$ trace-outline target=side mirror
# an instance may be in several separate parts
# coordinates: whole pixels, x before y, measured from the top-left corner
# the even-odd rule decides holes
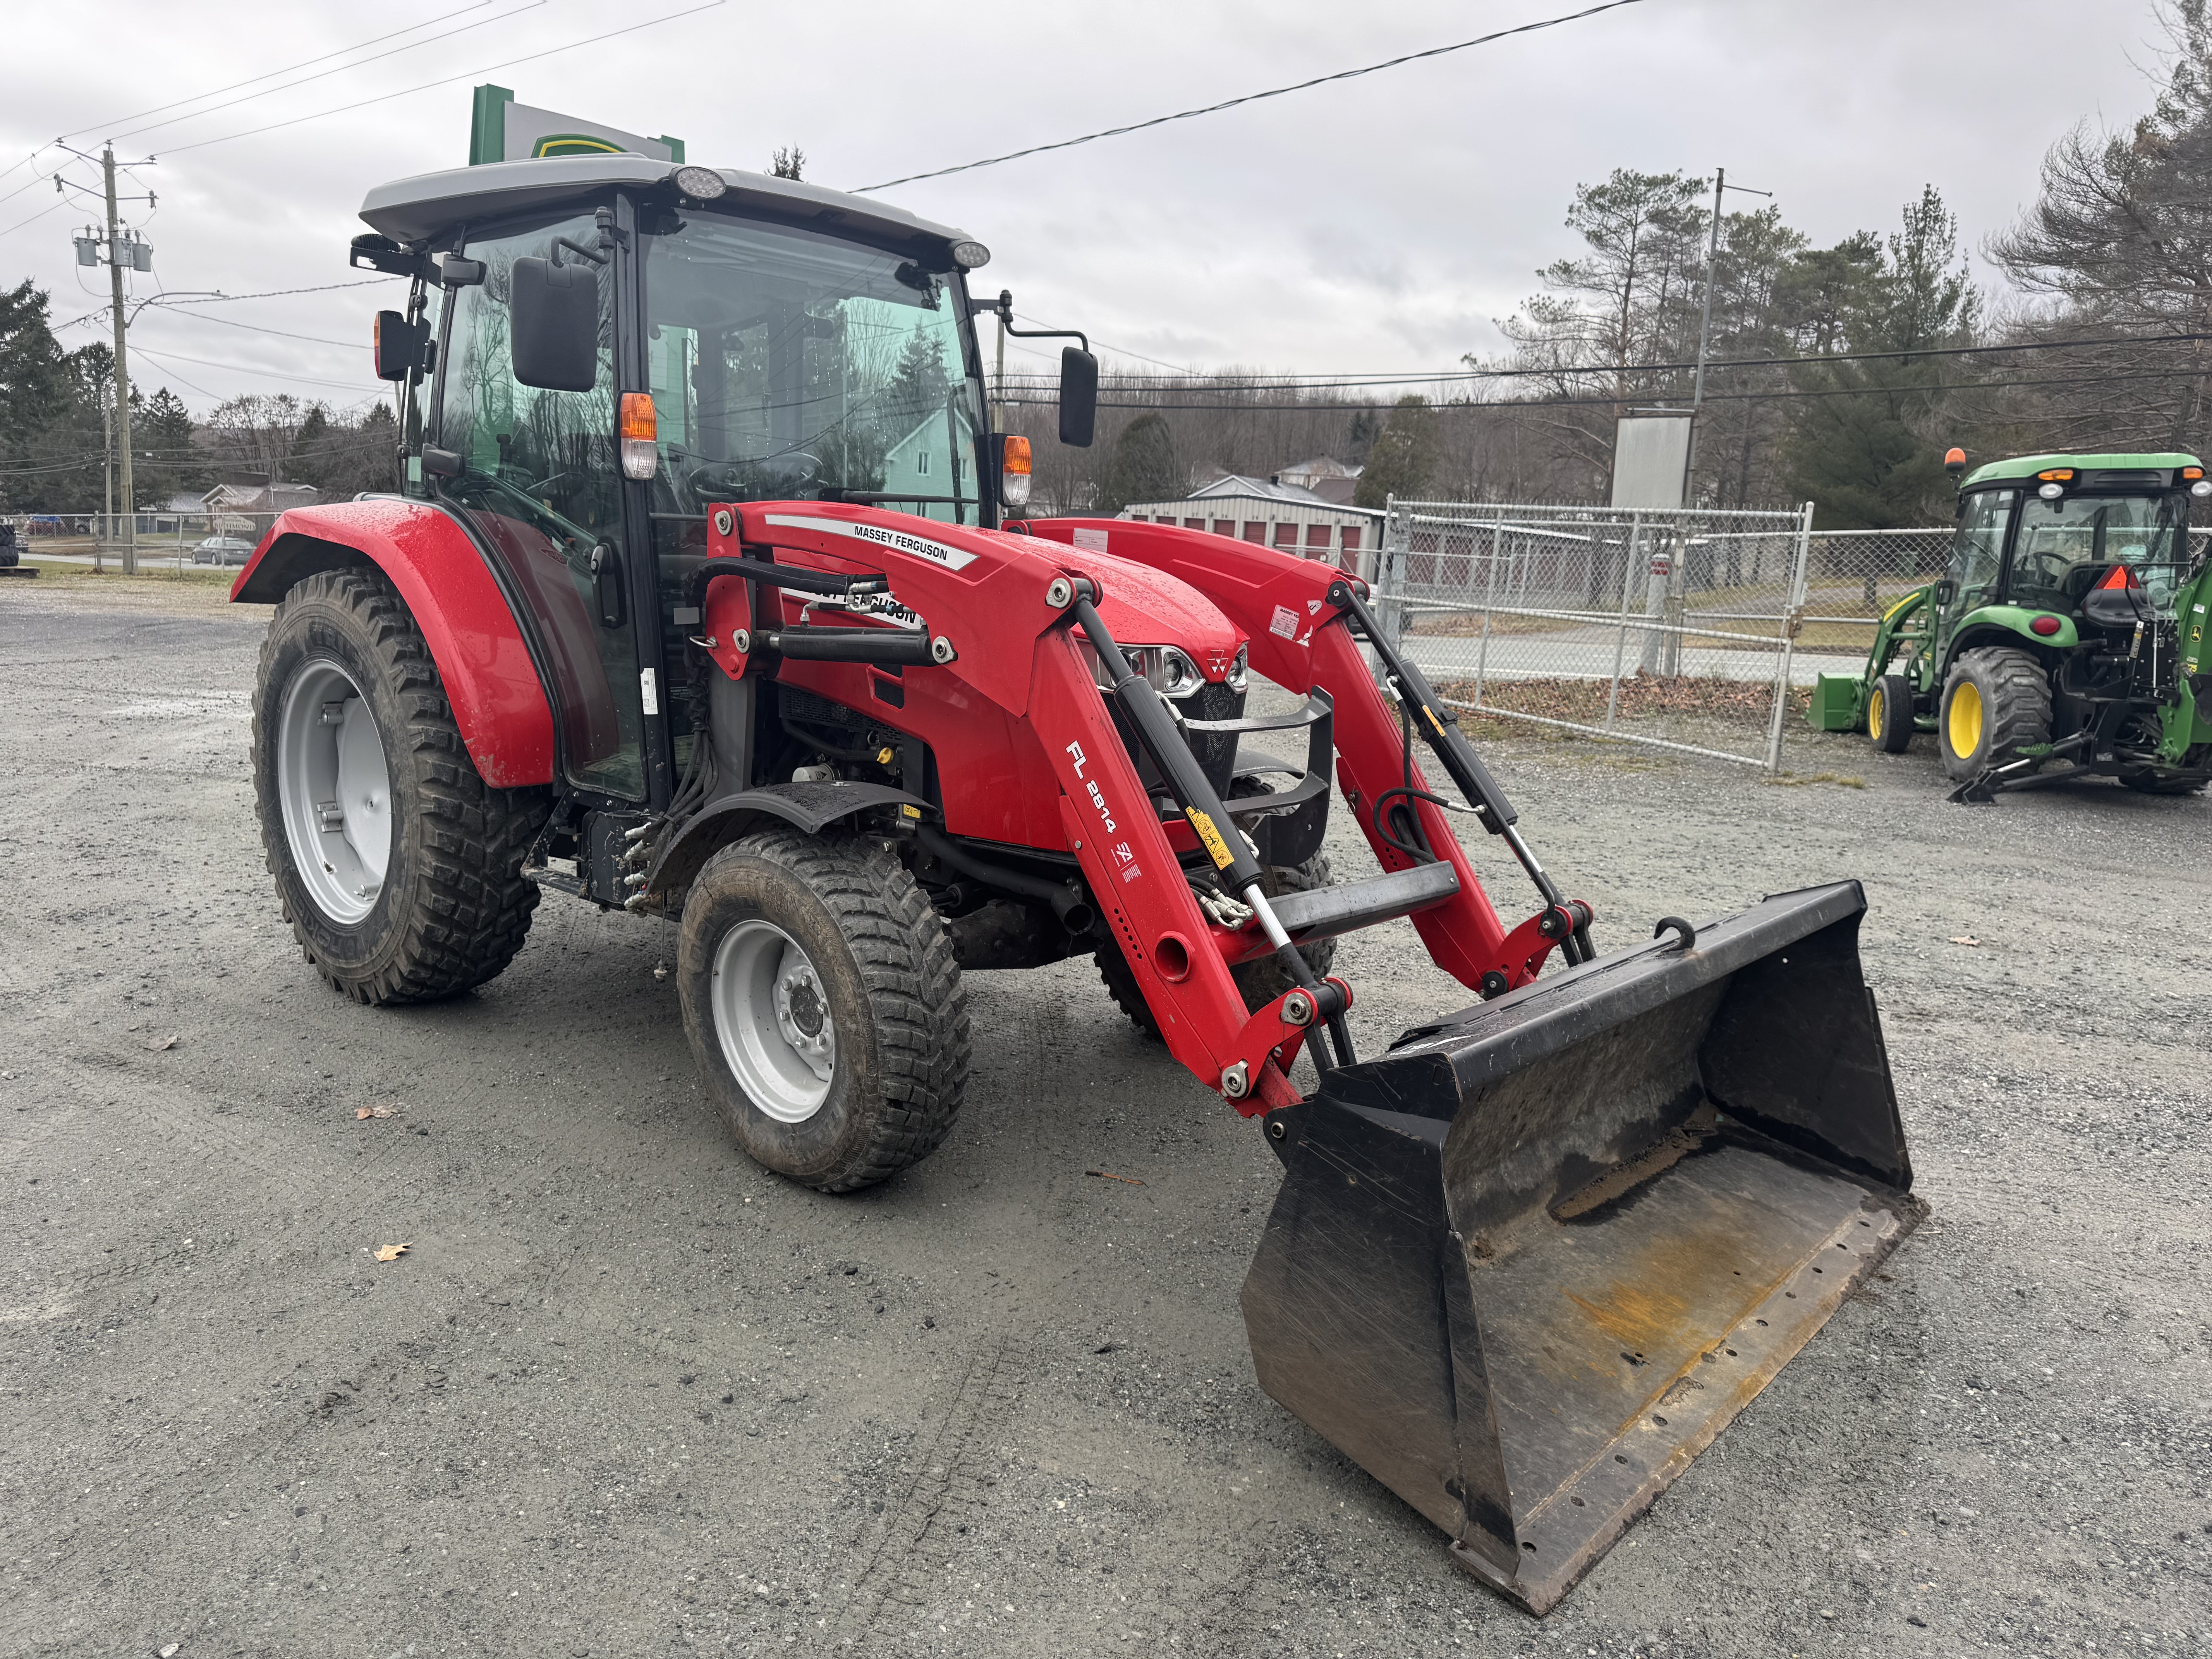
[[[1075,346],[1063,349],[1059,395],[1060,441],[1068,447],[1091,447],[1095,436],[1098,377],[1097,360],[1087,351]]]
[[[1936,608],[1940,610],[1947,609],[1956,600],[1958,590],[1956,583],[1948,577],[1938,581],[1935,586],[1934,599]]]
[[[404,381],[411,371],[423,365],[428,331],[427,322],[410,325],[401,313],[386,309],[374,314],[373,336],[375,371],[379,379],[392,382]]]
[[[598,365],[599,306],[596,273],[591,267],[574,264],[553,265],[547,258],[525,258],[514,261],[510,281],[510,348],[513,373],[520,384],[544,390],[588,392],[596,382]]]

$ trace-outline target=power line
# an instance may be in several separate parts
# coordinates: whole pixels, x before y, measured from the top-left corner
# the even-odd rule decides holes
[[[631,33],[720,6],[726,0],[706,0],[706,3],[615,30],[362,100],[249,130],[170,149],[165,153],[172,155],[294,126],[459,82]]]
[[[1219,102],[955,166],[909,175],[858,188],[856,193],[866,193],[908,183],[965,172],[1209,114],[1334,82],[1360,77],[1411,63],[1462,51],[1514,36],[1548,29],[1634,3],[1642,0],[1606,0],[1583,10],[1498,31],[1464,41],[1411,53],[1359,68],[1335,72],[1296,83],[1238,96]]]
[[[1707,394],[1707,401],[1774,402],[1843,397],[1860,398],[1911,392],[1963,392],[2021,387],[2097,385],[2150,380],[2165,380],[2203,377],[2168,370],[1943,383],[1879,387],[1790,389]],[[1381,406],[1372,401],[1333,404],[1306,402],[1277,404],[1109,402],[1101,399],[1097,407],[1129,410],[1227,412],[1369,412]],[[1493,403],[1450,402],[1430,406],[1437,413],[1478,411],[1508,413],[1543,408],[1618,407],[1623,399],[1613,397],[1514,399]],[[1009,397],[1001,401],[1024,406],[1055,407],[1056,398]]]
[[[73,205],[67,198],[63,198],[49,206],[0,232],[0,237],[9,234],[64,206]]]
[[[123,124],[213,97],[321,63],[431,26],[445,18],[493,3],[495,0],[475,0],[472,4],[336,51],[322,53],[299,63],[250,77],[230,85],[100,123],[76,129],[64,137],[119,127]]]
[[[1418,374],[1332,377],[1324,374],[1249,378],[1188,388],[1227,393],[1239,392],[1343,391],[1361,387],[1425,384],[1462,384],[1492,380],[1543,378],[1575,379],[1690,371],[1695,362],[1685,361],[1570,368],[1497,368]],[[2000,344],[1879,350],[1707,361],[1707,370],[1751,368],[1794,368],[1856,362],[1895,361],[2106,347],[2185,343],[2212,340],[2212,332],[2179,332],[2162,335],[2103,337]],[[1138,390],[1164,377],[1131,378],[1102,383],[1105,390]],[[1197,381],[1214,380],[1201,371],[1175,371],[1182,379]],[[1619,402],[1620,397],[1606,397],[1600,401]],[[1654,395],[1644,389],[1630,395]]]
[[[211,360],[140,347],[141,354],[161,362],[173,361],[222,368],[240,374],[300,381],[306,384],[337,387],[359,392],[362,389],[359,381],[342,381],[322,377],[308,377],[261,368]],[[203,391],[201,395],[216,395]]]
[[[362,68],[376,62],[508,19],[545,4],[547,0],[527,0],[527,3],[492,17],[468,23],[349,64],[343,64],[231,100],[221,107],[223,112],[238,105],[311,83],[329,76]],[[117,140],[219,112],[212,109],[185,113],[115,134]]]
[[[217,295],[198,298],[181,298],[171,302],[177,305],[197,305],[233,302],[337,290],[374,285],[386,282],[404,279],[396,275],[388,274],[356,281],[238,295]]]

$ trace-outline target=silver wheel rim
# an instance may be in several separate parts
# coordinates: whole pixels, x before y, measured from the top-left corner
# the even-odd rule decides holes
[[[836,1040],[827,995],[814,965],[802,947],[783,930],[757,918],[738,922],[725,933],[714,954],[709,996],[714,1026],[724,1058],[741,1089],[761,1112],[781,1122],[796,1124],[813,1117],[826,1100],[835,1072]]]
[[[301,667],[287,690],[278,723],[276,768],[280,810],[295,865],[311,901],[331,921],[343,925],[358,922],[369,914],[381,891],[388,867],[392,842],[391,787],[380,736],[358,686],[347,672],[333,660],[318,658]]]

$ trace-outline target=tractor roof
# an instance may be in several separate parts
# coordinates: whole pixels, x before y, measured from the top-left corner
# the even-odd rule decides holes
[[[667,179],[675,169],[668,163],[631,154],[605,154],[491,163],[414,176],[376,186],[365,198],[360,216],[374,231],[402,242],[421,241],[462,222],[587,201],[615,185],[647,187]],[[730,169],[716,169],[730,188],[716,204],[760,210],[784,221],[816,222],[823,230],[950,242],[966,240],[963,231],[922,219],[886,204],[807,183]]]
[[[2203,465],[2197,457],[2185,453],[2166,452],[2038,455],[2012,458],[1987,464],[1966,477],[1961,488],[1972,488],[1980,484],[2029,480],[2045,471],[2067,468],[2079,471],[2166,471]]]

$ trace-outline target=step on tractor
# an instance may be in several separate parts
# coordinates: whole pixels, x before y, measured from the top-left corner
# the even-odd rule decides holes
[[[2032,456],[1994,462],[1962,478],[1952,556],[1941,579],[1910,592],[1882,615],[1863,673],[1819,676],[1808,717],[1820,730],[1865,732],[1885,753],[1904,753],[1916,732],[1932,732],[1955,801],[1990,801],[1996,794],[2099,775],[2150,794],[2197,793],[2212,779],[2212,656],[2203,639],[2212,596],[2212,564],[2191,534],[2191,502],[2212,495],[2203,464],[2182,453]],[[1965,472],[1964,453],[1954,448],[1946,459],[1955,477]]]
[[[1922,1214],[1858,939],[1860,885],[1819,885],[1600,955],[1590,906],[1555,883],[1448,708],[1377,625],[1357,574],[1213,534],[1109,520],[1022,520],[1033,457],[987,405],[975,319],[1012,306],[970,289],[988,251],[966,235],[872,200],[749,173],[601,155],[486,165],[381,185],[367,198],[355,264],[410,279],[406,306],[376,317],[378,373],[394,383],[404,447],[398,491],[283,514],[235,583],[234,600],[273,606],[253,700],[253,773],[269,869],[305,957],[336,988],[366,1006],[449,997],[493,979],[519,951],[541,893],[678,923],[677,996],[694,1063],[738,1146],[766,1168],[828,1193],[882,1182],[941,1145],[961,1104],[975,1043],[962,975],[1094,957],[1109,994],[1280,1158],[1284,1178],[1241,1297],[1261,1386],[1449,1534],[1454,1561],[1522,1606],[1546,1610],[1817,1330]],[[1380,1054],[1356,1054],[1334,940],[1402,917],[1460,992]],[[1063,351],[1059,441],[1091,441],[1097,364],[1079,335]],[[1330,812],[1348,811],[1376,867],[1341,880],[1322,849]],[[1483,860],[1534,887],[1526,919],[1500,919],[1453,822]]]

